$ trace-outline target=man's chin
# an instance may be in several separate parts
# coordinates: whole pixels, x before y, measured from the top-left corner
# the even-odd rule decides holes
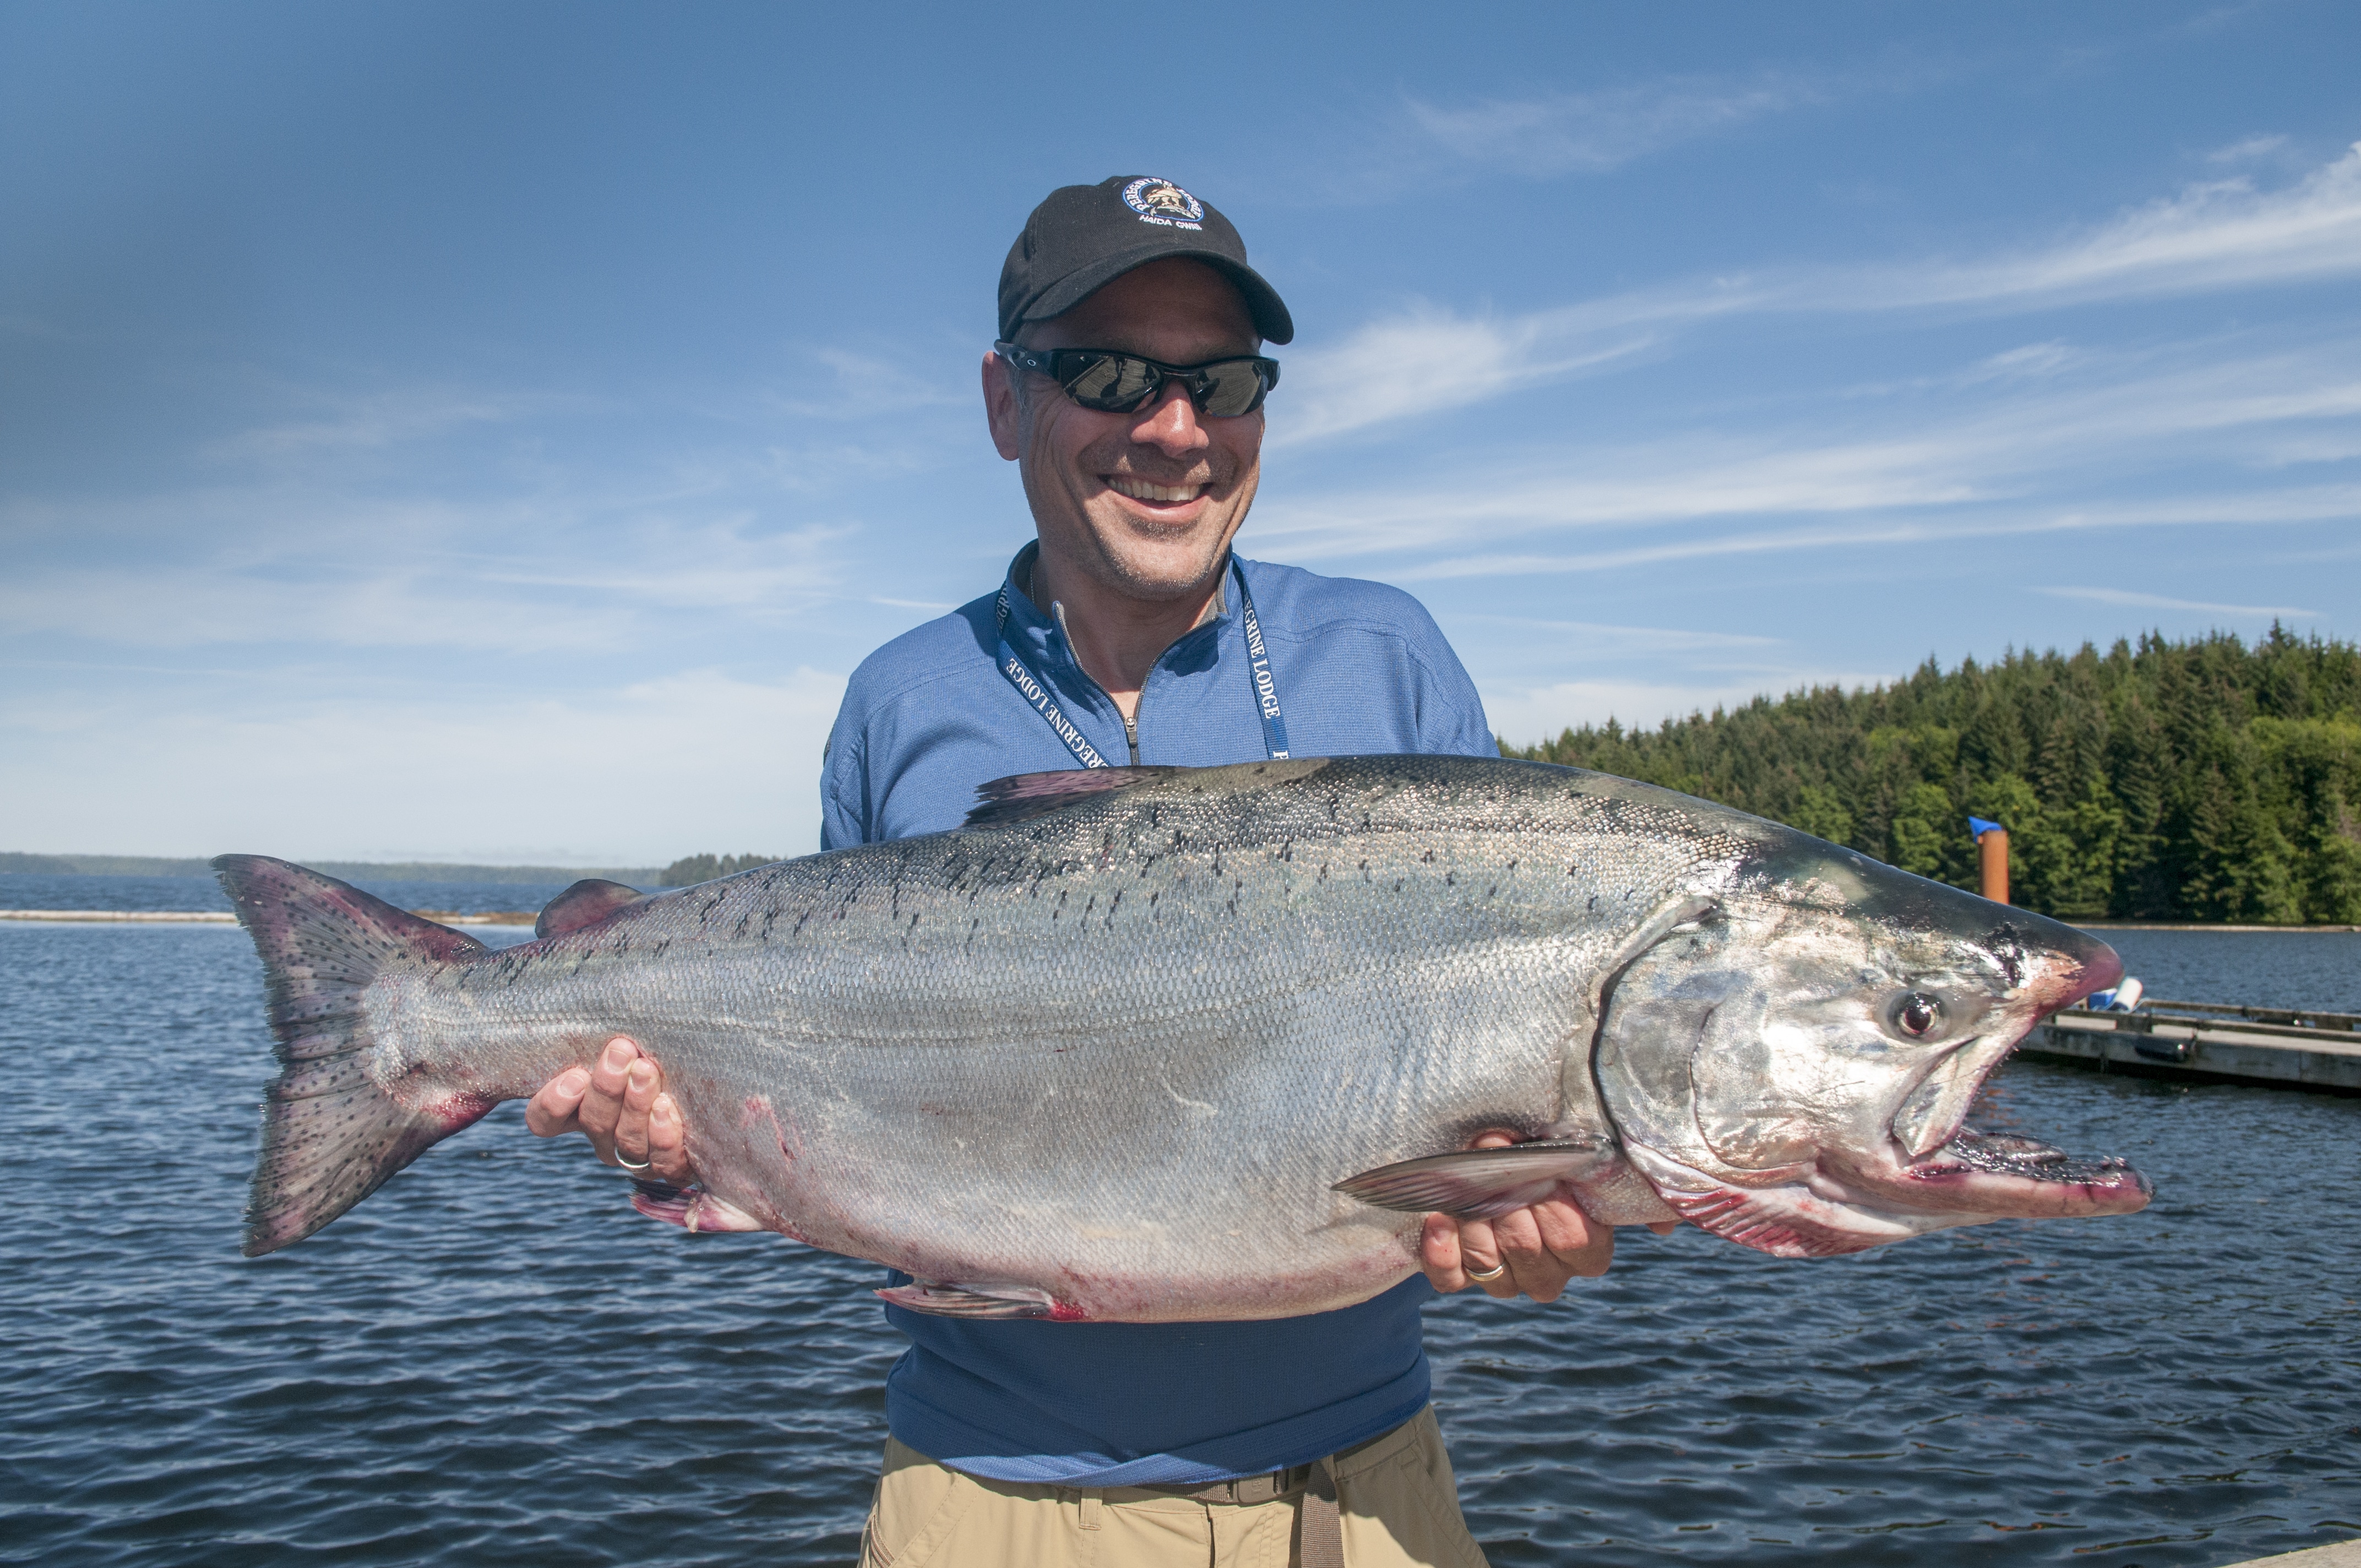
[[[1102,567],[1126,596],[1155,601],[1179,600],[1208,591],[1226,562],[1225,539],[1194,537],[1183,542],[1142,541],[1137,538],[1108,541],[1102,535],[1099,551]]]
[[[1143,602],[1177,603],[1205,597],[1217,578],[1222,563],[1217,563],[1185,576],[1178,574],[1148,574],[1119,571],[1118,588],[1125,596]]]

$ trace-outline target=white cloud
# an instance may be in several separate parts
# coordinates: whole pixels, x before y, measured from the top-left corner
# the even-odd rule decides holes
[[[2191,600],[2124,589],[2100,587],[2048,587],[2034,590],[2048,597],[2086,600],[2119,606],[2226,615],[2250,619],[2319,619],[2323,612],[2293,607],[2249,606]]]
[[[1855,550],[1875,546],[1919,546],[1968,540],[2149,527],[2301,525],[2328,521],[2361,521],[2361,485],[2197,498],[2169,502],[2074,505],[2045,501],[1916,518],[1882,516],[1756,531],[1735,531],[1701,536],[1686,532],[1656,542],[1560,554],[1485,554],[1448,557],[1390,573],[1399,581],[1587,572],[1722,557],[1794,554],[1831,548]]]
[[[1600,367],[1642,352],[1650,340],[1635,326],[1617,330],[1609,342],[1568,313],[1540,313],[1505,319],[1467,317],[1422,304],[1394,317],[1368,323],[1333,347],[1292,355],[1286,364],[1282,411],[1271,421],[1267,444],[1277,450],[1412,415],[1429,413],[1491,400],[1528,385]]]
[[[1479,403],[1578,372],[1605,370],[1664,347],[1674,334],[1713,320],[1771,313],[1848,314],[2046,309],[2059,304],[2279,284],[2361,273],[2361,143],[2343,157],[2282,191],[2258,191],[2245,178],[2204,183],[2044,248],[1968,262],[1927,261],[1880,267],[1773,271],[1633,292],[1509,316],[1469,316],[1427,302],[1367,324],[1334,346],[1309,345],[1290,358],[1269,437],[1274,448],[1333,437],[1414,415]],[[2072,363],[2074,352],[2060,344],[2034,344],[1983,363],[1983,379],[2052,374]]]
[[[569,698],[519,696],[489,680],[462,699],[351,693],[257,704],[244,692],[197,700],[153,687],[117,701],[74,695],[17,696],[0,704],[0,797],[7,800],[12,849],[183,855],[244,850],[312,860],[413,858],[423,845],[452,858],[503,861],[571,846],[574,864],[662,864],[694,851],[802,853],[817,848],[817,775],[843,675],[802,668],[770,681],[693,669]]]
[[[329,405],[325,417],[258,426],[221,440],[206,450],[216,460],[271,463],[313,455],[374,451],[432,439],[468,426],[506,423],[564,408],[586,406],[583,400],[526,394],[409,389],[342,399],[310,393],[310,400]]]
[[[2330,344],[2313,352],[2194,363],[2136,359],[2114,367],[2114,379],[2028,391],[1994,378],[1982,404],[1938,415],[1882,404],[1849,422],[1899,424],[1894,434],[1869,430],[1848,440],[1814,439],[1815,423],[1739,437],[1704,430],[1643,444],[1551,448],[1543,458],[1499,456],[1415,487],[1380,482],[1270,503],[1255,513],[1253,546],[1311,562],[1451,549],[1451,559],[1386,568],[1390,576],[1418,577],[1564,570],[1717,554],[2103,524],[2095,520],[2158,509],[2112,501],[2089,506],[2056,499],[2061,480],[2105,493],[2129,476],[2204,458],[2261,467],[2277,463],[2290,441],[2339,438],[2361,405],[2350,345]],[[2206,519],[2295,521],[2351,515],[2356,488],[2333,486],[2279,491],[2235,490],[2160,506],[2163,513],[2193,506]],[[1683,527],[1679,541],[1603,545],[1576,554],[1502,554],[1474,549],[1534,534],[1673,527],[1720,521],[1731,529],[1708,536]]]
[[[441,648],[478,652],[542,652],[627,646],[653,613],[687,610],[777,616],[835,591],[843,576],[839,547],[850,530],[822,526],[765,531],[745,510],[698,520],[710,507],[647,506],[631,497],[383,500],[316,485],[202,490],[130,499],[5,506],[0,519],[20,545],[0,584],[0,635],[71,636],[144,648],[284,643],[332,648]]]
[[[2057,341],[2025,345],[1989,356],[1962,373],[1958,379],[1964,385],[1994,380],[2034,379],[2050,377],[2076,363],[2081,356],[2073,348]]]
[[[1561,652],[1607,648],[1621,654],[1643,654],[1714,650],[1758,649],[1778,645],[1779,638],[1689,628],[1664,628],[1482,613],[1459,617],[1466,621],[1514,627],[1521,635],[1546,634],[1554,650]]]
[[[2288,281],[2361,273],[2361,143],[2344,156],[2282,191],[2258,191],[2244,178],[2199,184],[2044,250],[1958,266],[1928,265],[1860,277],[1851,290],[1816,300],[1817,309],[1891,308],[1945,303],[2032,304],[2101,298],[2114,299]]]
[[[964,404],[973,399],[935,379],[911,372],[884,356],[836,347],[815,349],[810,356],[827,368],[834,383],[828,397],[780,398],[777,407],[802,417],[839,421],[861,420],[920,409]]]
[[[2272,134],[2250,136],[2205,154],[2206,161],[2218,164],[2239,162],[2268,155],[2285,147],[2290,139],[2284,135]]]
[[[1535,176],[1609,170],[1646,155],[1780,112],[1822,100],[1823,90],[1793,78],[1766,74],[1746,83],[1699,78],[1675,79],[1643,86],[1518,100],[1496,100],[1451,109],[1412,100],[1408,108],[1424,134],[1454,156]]]
[[[1617,719],[1627,729],[1653,729],[1664,719],[1741,706],[1763,695],[1776,696],[1799,688],[1833,685],[1853,688],[1892,679],[1891,674],[1824,673],[1792,671],[1706,682],[1573,681],[1530,687],[1488,684],[1481,693],[1492,731],[1512,745],[1530,745],[1554,739],[1565,729]]]

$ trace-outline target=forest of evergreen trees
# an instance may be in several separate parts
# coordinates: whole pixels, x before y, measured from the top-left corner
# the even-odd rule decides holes
[[[661,872],[656,885],[667,888],[690,886],[758,866],[772,863],[782,857],[763,854],[720,855],[700,853],[677,860]]]
[[[1967,815],[1995,820],[2010,830],[2013,902],[2055,916],[2268,923],[2361,923],[2361,652],[2353,642],[2291,636],[2277,625],[2251,649],[2226,633],[2179,642],[2150,636],[2101,652],[2025,653],[1945,672],[1931,661],[1904,681],[1863,691],[1820,688],[1627,732],[1612,720],[1510,755],[1587,767],[1669,786],[1784,822],[1918,873],[1974,889],[1977,865]]]

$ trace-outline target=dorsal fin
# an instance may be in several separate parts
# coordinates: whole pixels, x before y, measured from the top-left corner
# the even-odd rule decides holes
[[[1163,777],[1182,770],[1170,766],[1159,765],[1033,773],[1005,777],[982,784],[977,791],[980,804],[970,812],[961,825],[964,828],[1008,825],[1027,820],[1092,797]]]
[[[568,933],[600,920],[616,910],[642,897],[639,891],[614,882],[598,879],[583,879],[570,885],[551,900],[535,919],[535,938],[544,939]]]

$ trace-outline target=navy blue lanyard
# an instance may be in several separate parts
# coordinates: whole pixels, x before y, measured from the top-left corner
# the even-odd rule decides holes
[[[1049,726],[1086,770],[1110,766],[1104,757],[1066,717],[1048,690],[1011,646],[1005,632],[1010,612],[1007,585],[1004,581],[996,606],[999,670]],[[1241,621],[1246,642],[1254,697],[1263,727],[1268,755],[1275,761],[1290,758],[1289,743],[1269,658],[1242,568],[1233,555],[1230,565],[1238,587]]]

